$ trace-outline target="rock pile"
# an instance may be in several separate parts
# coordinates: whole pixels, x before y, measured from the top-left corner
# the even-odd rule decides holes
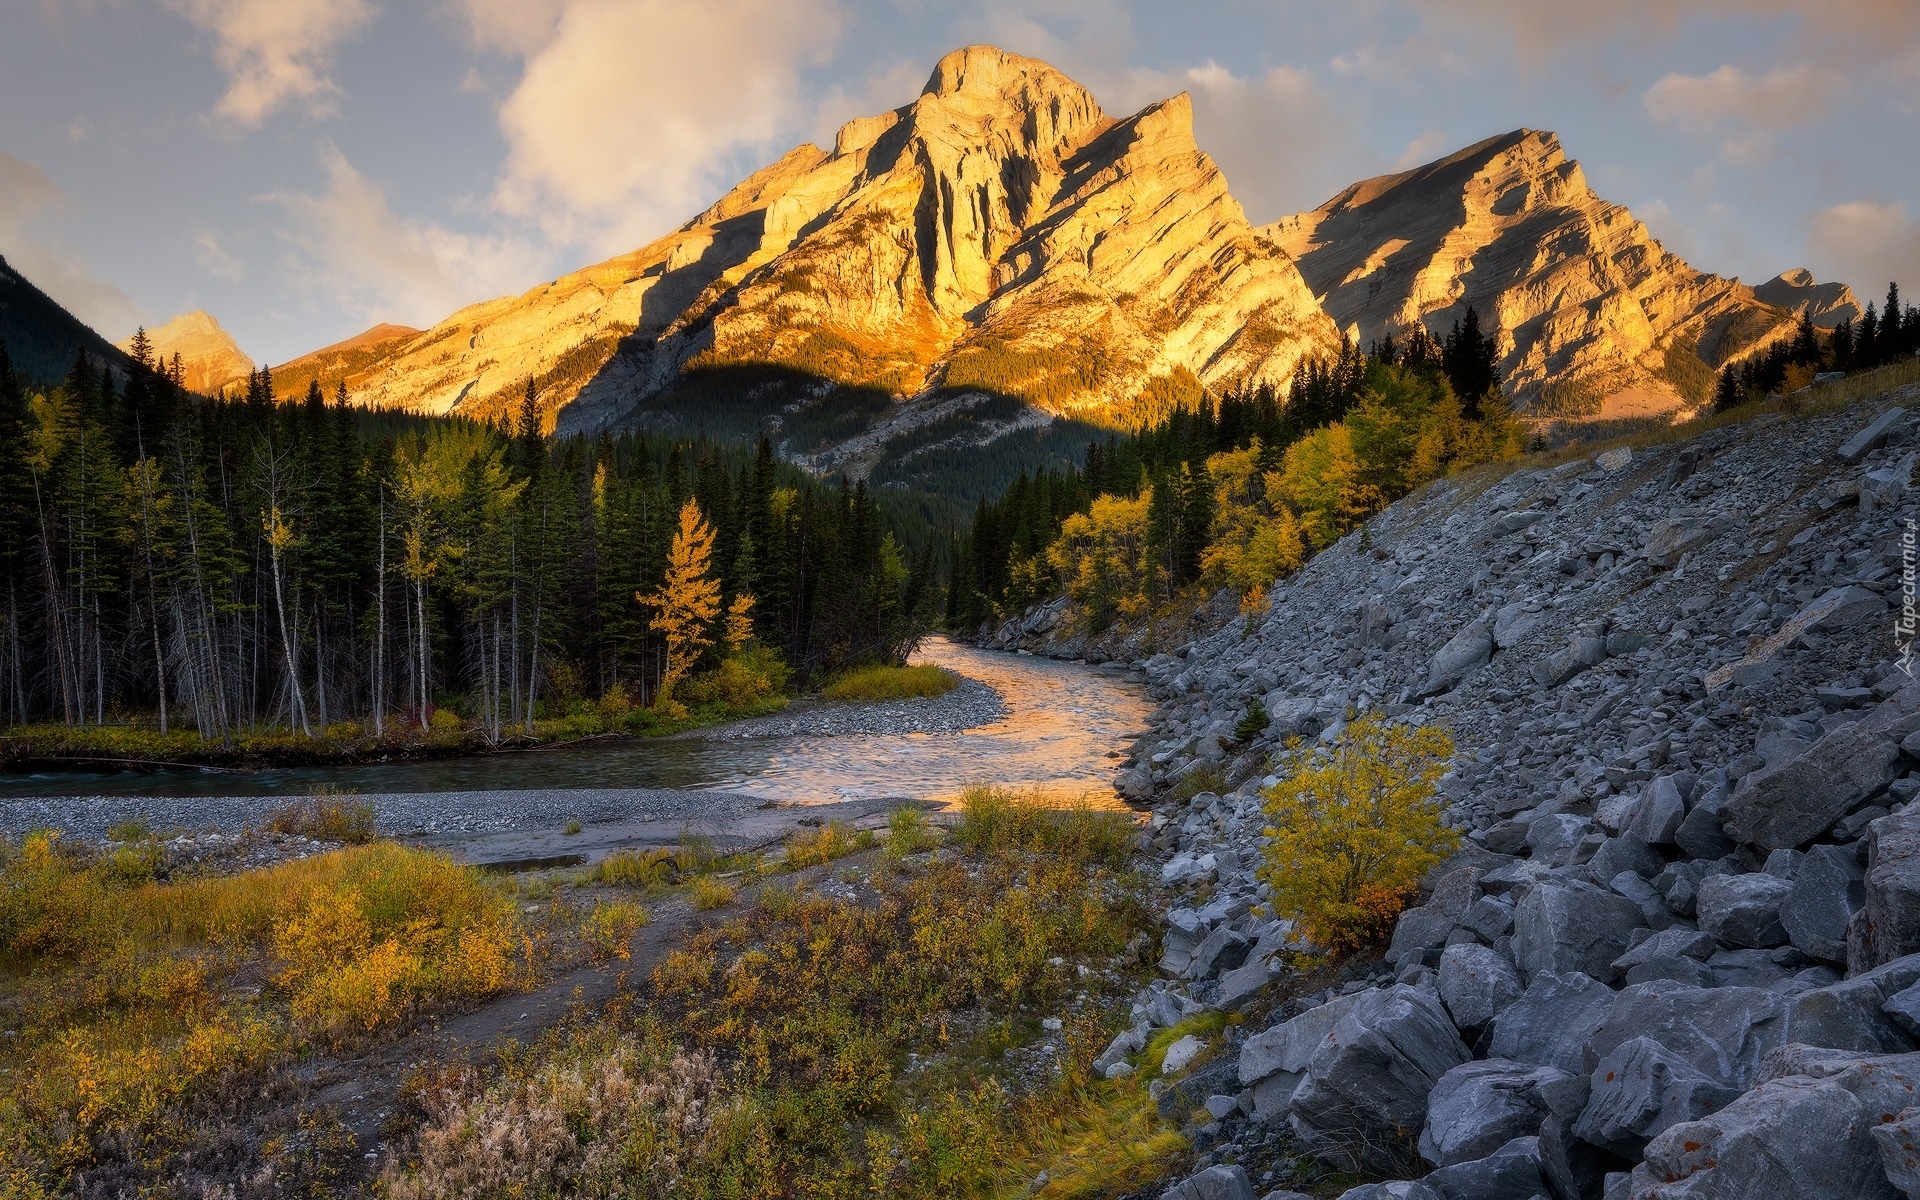
[[[1920,434],[1894,395],[1877,406],[1797,419],[1763,418],[1680,441],[1491,478],[1448,480],[1400,503],[1274,590],[1269,608],[1143,664],[1163,706],[1124,783],[1151,814],[1162,882],[1174,895],[1157,980],[1100,1065],[1119,1073],[1153,1030],[1207,1009],[1273,1014],[1227,1027],[1198,1098],[1188,1080],[1165,1085],[1161,1105],[1186,1121],[1205,1170],[1168,1195],[1242,1197],[1289,1182],[1283,1169],[1250,1178],[1236,1164],[1277,1143],[1344,1169],[1403,1179],[1351,1189],[1344,1200],[1732,1200],[1920,1196],[1920,744],[1920,690],[1905,654],[1916,497],[1908,488]],[[1384,957],[1311,996],[1273,999],[1302,989],[1276,958],[1292,931],[1260,910],[1261,792],[1290,738],[1330,739],[1360,713],[1447,726],[1460,750],[1442,790],[1464,846],[1399,921]],[[1252,704],[1269,714],[1267,731],[1244,743],[1235,732]]]

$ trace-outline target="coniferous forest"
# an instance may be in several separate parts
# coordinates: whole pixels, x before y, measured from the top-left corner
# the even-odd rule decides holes
[[[771,449],[632,436],[542,438],[531,384],[517,418],[499,425],[359,410],[311,385],[303,398],[280,398],[263,370],[236,401],[193,396],[137,346],[129,371],[100,368],[82,354],[59,386],[31,390],[0,357],[0,725],[56,724],[70,729],[127,722],[224,743],[252,735],[350,740],[414,730],[465,730],[491,742],[535,732],[535,722],[590,712],[640,729],[658,713],[750,711],[787,688],[854,664],[899,661],[926,627],[935,587],[928,548],[911,557],[862,486],[818,482],[776,461]]]

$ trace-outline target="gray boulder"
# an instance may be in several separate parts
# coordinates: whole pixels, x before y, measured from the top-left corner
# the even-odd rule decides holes
[[[1793,889],[1793,883],[1774,875],[1755,873],[1743,875],[1715,875],[1701,881],[1696,903],[1697,916],[1701,929],[1722,942],[1736,947],[1768,949],[1788,941],[1780,916],[1781,906]]]
[[[1524,986],[1517,972],[1505,958],[1488,947],[1470,941],[1447,947],[1441,957],[1438,971],[1437,990],[1456,1026],[1463,1030],[1478,1030],[1489,1026],[1498,1015],[1522,994]]]
[[[1601,1059],[1592,1076],[1590,1100],[1571,1128],[1577,1138],[1627,1156],[1637,1156],[1648,1139],[1676,1123],[1697,1119],[1724,1106],[1738,1096],[1741,1090],[1721,1083],[1663,1045],[1647,1037],[1634,1037],[1619,1045]]]
[[[1393,1142],[1410,1136],[1425,1123],[1427,1099],[1436,1080],[1471,1057],[1437,999],[1428,993],[1403,985],[1362,993],[1365,999],[1348,1010],[1312,1057],[1290,1103],[1290,1128],[1315,1152],[1352,1168],[1391,1169]]]
[[[1545,1195],[1548,1190],[1537,1137],[1528,1136],[1513,1140],[1486,1157],[1441,1168],[1425,1176],[1424,1183],[1443,1200],[1530,1200]]]
[[[1675,776],[1670,775],[1656,778],[1647,785],[1626,832],[1651,845],[1671,845],[1687,814],[1685,799]]]
[[[1267,1121],[1285,1112],[1294,1091],[1304,1077],[1309,1062],[1345,1014],[1371,993],[1362,992],[1340,997],[1250,1037],[1243,1043],[1238,1063],[1238,1080],[1242,1087],[1252,1088],[1256,1117]]]
[[[1255,1193],[1251,1181],[1243,1168],[1237,1165],[1216,1165],[1205,1169],[1177,1183],[1162,1193],[1162,1200],[1255,1200]]]
[[[1838,457],[1850,464],[1858,464],[1875,448],[1885,441],[1894,430],[1904,425],[1908,415],[1904,407],[1894,406],[1879,414],[1875,419],[1840,446],[1837,451]]]
[[[1920,953],[1897,960],[1838,983],[1805,991],[1790,999],[1790,1037],[1793,1042],[1827,1049],[1873,1053],[1905,1052],[1913,1047],[1908,1029],[1889,1008],[1907,989],[1920,983]]]
[[[1644,1037],[1715,1082],[1739,1091],[1749,1086],[1766,1054],[1786,1043],[1789,1024],[1787,1004],[1778,994],[1758,988],[1740,987],[1693,988],[1660,982],[1629,985],[1618,994],[1605,1022],[1587,1039],[1587,1067],[1598,1076],[1600,1065],[1629,1041]]]
[[[1419,1180],[1399,1180],[1385,1182],[1364,1184],[1347,1190],[1339,1195],[1338,1200],[1442,1200],[1439,1194]]]
[[[1893,1120],[1874,1126],[1872,1135],[1881,1155],[1882,1165],[1891,1184],[1910,1200],[1920,1200],[1920,1107],[1904,1109]]]
[[[1483,619],[1473,622],[1461,630],[1436,653],[1430,663],[1425,693],[1435,694],[1449,690],[1463,680],[1470,672],[1489,661],[1494,648],[1491,622]]]
[[[1862,972],[1920,950],[1920,806],[1901,814],[1882,817],[1868,826],[1868,861],[1863,884],[1863,904],[1849,931],[1848,965],[1850,973]]]
[[[1567,1073],[1584,1074],[1590,1071],[1584,1048],[1588,1038],[1609,1019],[1617,995],[1598,979],[1576,972],[1560,974],[1548,972],[1535,976],[1522,996],[1504,1009],[1495,1020],[1488,1052],[1494,1057],[1553,1067]]]
[[[1780,921],[1792,945],[1810,957],[1839,965],[1847,960],[1847,930],[1864,903],[1864,871],[1854,846],[1819,845],[1810,848],[1798,864],[1791,891],[1780,907]]]
[[[1551,1110],[1540,1092],[1543,1086],[1571,1078],[1555,1068],[1497,1059],[1462,1064],[1441,1077],[1428,1098],[1427,1121],[1418,1143],[1420,1155],[1435,1166],[1447,1166],[1487,1156],[1513,1139],[1534,1133]]]
[[[1722,823],[1722,812],[1726,796],[1724,789],[1716,788],[1696,800],[1674,834],[1674,842],[1680,849],[1693,858],[1707,860],[1715,859],[1730,853],[1736,848],[1736,843],[1725,833]]]
[[[1650,936],[1614,962],[1611,968],[1629,984],[1666,980],[1703,987],[1712,984],[1712,972],[1703,964],[1719,947],[1710,935],[1687,928],[1671,928]]]
[[[1577,972],[1596,977],[1608,974],[1612,962],[1625,952],[1631,932],[1643,924],[1637,905],[1626,899],[1583,882],[1543,879],[1537,883],[1516,906],[1513,949],[1516,965],[1528,980],[1543,972]]]
[[[1806,1072],[1764,1081],[1720,1111],[1698,1120],[1673,1125],[1648,1143],[1643,1161],[1632,1173],[1631,1195],[1641,1200],[1898,1200],[1872,1129],[1887,1115],[1899,1113],[1920,1084],[1920,1054],[1869,1058],[1815,1060]]]
[[[1885,788],[1896,776],[1897,746],[1881,728],[1881,722],[1869,719],[1835,729],[1789,760],[1746,775],[1725,802],[1721,815],[1724,828],[1734,840],[1768,849],[1800,846],[1823,833],[1842,817]]]
[[[1531,857],[1536,861],[1552,867],[1568,866],[1585,861],[1584,848],[1590,856],[1591,847],[1583,847],[1585,840],[1595,832],[1594,822],[1587,818],[1573,814],[1555,813],[1537,817],[1529,823],[1527,841]]]

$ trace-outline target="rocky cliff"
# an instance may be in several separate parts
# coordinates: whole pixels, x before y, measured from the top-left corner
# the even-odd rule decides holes
[[[1903,538],[1920,514],[1911,474],[1920,454],[1919,385],[1787,417],[1776,414],[1679,441],[1446,480],[1402,501],[1272,591],[1270,608],[1142,663],[1163,706],[1124,783],[1145,804],[1171,902],[1160,970],[1100,1067],[1122,1073],[1155,1030],[1211,1008],[1244,1014],[1184,1057],[1206,1065],[1165,1076],[1160,1110],[1185,1121],[1205,1170],[1169,1196],[1243,1197],[1326,1180],[1311,1160],[1422,1182],[1358,1187],[1345,1200],[1516,1197],[1763,1200],[1915,1195],[1914,1141],[1920,1121],[1920,689],[1905,651]],[[1460,751],[1441,789],[1466,843],[1400,919],[1383,958],[1360,957],[1339,977],[1299,975],[1274,955],[1296,944],[1291,927],[1260,912],[1261,789],[1285,763],[1287,738],[1326,741],[1364,711],[1448,727]],[[1252,741],[1236,740],[1235,725],[1256,701],[1273,723]]]
[[[168,364],[177,353],[182,363],[184,384],[189,390],[205,394],[218,394],[225,386],[242,381],[255,369],[255,364],[210,314],[198,310],[177,316],[160,326],[146,331],[154,362]],[[116,344],[123,351],[132,349],[132,336]]]
[[[1294,258],[1329,314],[1364,345],[1389,333],[1400,335],[1420,324],[1439,336],[1471,306],[1499,329],[1499,369],[1508,395],[1516,404],[1544,414],[1621,416],[1666,412],[1703,403],[1712,395],[1713,371],[1789,330],[1791,315],[1738,282],[1699,271],[1665,249],[1627,209],[1599,198],[1552,133],[1523,129],[1479,143],[1417,169],[1355,183],[1313,211],[1282,219],[1262,229]]]
[[[1183,94],[1120,121],[1107,116],[1085,89],[1043,63],[979,45],[947,55],[911,104],[842,127],[831,150],[803,145],[740,184],[707,211],[652,245],[518,296],[471,307],[393,351],[354,393],[360,403],[481,412],[507,403],[528,375],[544,382],[543,402],[569,429],[607,425],[693,368],[784,365],[841,387],[873,389],[897,403],[865,414],[852,432],[877,426],[881,434],[846,450],[847,429],[831,440],[820,466],[860,465],[887,436],[991,396],[1013,397],[1039,416],[1007,415],[1006,425],[1067,414],[1110,425],[1127,422],[1152,381],[1285,382],[1301,356],[1330,350],[1337,335],[1288,257],[1251,228],[1214,162],[1193,143],[1190,103]],[[788,448],[796,454],[824,449],[810,438]]]
[[[1845,321],[1856,321],[1864,314],[1858,298],[1847,285],[1838,282],[1820,283],[1804,268],[1793,268],[1754,288],[1755,296],[1763,302],[1785,310],[1797,317],[1805,311],[1817,327],[1830,329]]]

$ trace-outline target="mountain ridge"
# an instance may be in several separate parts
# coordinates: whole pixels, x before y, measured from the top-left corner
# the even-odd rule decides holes
[[[144,330],[150,349],[151,360],[157,364],[167,364],[178,354],[182,368],[182,383],[188,390],[204,394],[218,394],[227,386],[243,380],[256,369],[254,360],[243,352],[237,343],[212,315],[202,310],[194,310],[175,316],[162,325]],[[121,351],[131,353],[135,337],[128,336],[115,344]]]

